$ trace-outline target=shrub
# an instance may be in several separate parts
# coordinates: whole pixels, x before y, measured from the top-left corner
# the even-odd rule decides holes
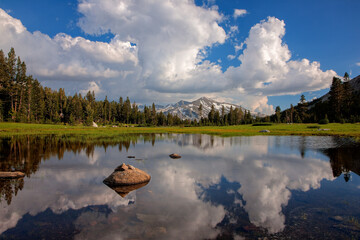
[[[317,126],[313,125],[315,126],[307,126],[307,128],[312,129],[319,129],[321,127]],[[320,121],[321,121],[321,120],[320,119]]]
[[[320,124],[328,124],[329,122],[327,115],[325,115],[325,118],[320,120],[319,123]]]
[[[256,123],[252,124],[252,126],[270,126],[273,124],[271,123]]]

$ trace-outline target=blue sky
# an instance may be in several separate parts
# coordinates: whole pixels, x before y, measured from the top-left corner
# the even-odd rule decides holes
[[[3,11],[0,20],[0,28],[3,33],[0,48],[7,52],[12,45],[28,66],[28,72],[40,80],[43,85],[55,88],[63,87],[68,94],[94,90],[99,100],[106,95],[111,99],[128,96],[139,103],[164,103],[175,102],[181,99],[191,100],[204,95],[218,99],[242,105],[255,111],[271,113],[278,104],[283,109],[297,103],[302,93],[310,100],[327,92],[333,75],[343,75],[346,70],[353,77],[360,75],[360,18],[356,16],[360,9],[360,1],[353,0],[281,1],[254,0],[250,1],[232,0],[203,1],[198,0],[194,2],[182,0],[173,1],[157,0],[150,3],[144,0],[90,0],[74,1],[54,0],[50,1],[40,0],[0,0],[0,7]]]

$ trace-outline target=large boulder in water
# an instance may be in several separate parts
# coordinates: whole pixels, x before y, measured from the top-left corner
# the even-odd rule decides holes
[[[106,178],[103,182],[110,187],[126,186],[140,184],[149,182],[151,178],[150,175],[145,172],[130,165],[126,165],[124,162],[122,165],[118,166],[110,176]]]

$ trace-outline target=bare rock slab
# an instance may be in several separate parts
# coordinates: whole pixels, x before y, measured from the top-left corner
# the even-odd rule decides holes
[[[118,166],[110,176],[106,178],[103,182],[110,187],[135,185],[149,182],[151,178],[150,175],[143,171],[130,165],[126,165],[124,162],[122,165]]]

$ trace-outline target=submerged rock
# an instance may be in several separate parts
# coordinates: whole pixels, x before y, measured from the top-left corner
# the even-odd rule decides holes
[[[11,179],[18,178],[22,178],[26,175],[22,172],[16,171],[12,172],[0,172],[0,179]]]
[[[131,165],[126,165],[124,162],[123,164],[117,167],[112,174],[103,181],[105,184],[111,187],[126,186],[140,184],[149,182],[151,178],[150,175],[143,171],[134,167]]]
[[[178,158],[182,158],[181,157],[179,154],[173,153],[174,154],[170,154],[169,156],[174,159]]]

